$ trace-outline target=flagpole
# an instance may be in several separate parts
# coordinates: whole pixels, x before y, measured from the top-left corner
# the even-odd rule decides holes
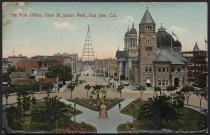
[[[172,50],[172,35],[171,37],[171,52]],[[173,36],[173,32],[172,30],[172,34]]]

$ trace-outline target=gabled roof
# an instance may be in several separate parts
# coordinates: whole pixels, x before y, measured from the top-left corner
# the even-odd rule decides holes
[[[197,41],[194,47],[193,51],[199,51],[199,46],[198,48]]]
[[[155,23],[148,9],[147,8],[146,12],[145,12],[143,17],[140,23],[140,24],[147,23],[151,23],[155,24]]]
[[[154,62],[168,62],[172,64],[185,64],[187,61],[188,60],[181,55],[175,52],[170,49],[160,49],[160,50],[155,59]]]
[[[127,56],[127,51],[117,51],[116,56],[117,59],[124,58],[128,57]]]
[[[26,72],[12,72],[10,77],[13,78],[29,78],[30,75]]]

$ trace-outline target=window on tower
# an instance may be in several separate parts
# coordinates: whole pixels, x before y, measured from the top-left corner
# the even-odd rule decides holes
[[[152,26],[148,25],[146,25],[146,30],[151,30],[152,28]]]
[[[146,66],[145,71],[148,72],[148,67],[147,68]]]

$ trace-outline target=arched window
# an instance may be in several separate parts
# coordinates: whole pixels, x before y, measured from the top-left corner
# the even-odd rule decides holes
[[[158,85],[161,85],[161,80],[158,80]]]
[[[149,67],[149,72],[152,72],[152,67]]]
[[[179,65],[177,71],[180,72],[180,68]]]
[[[165,80],[162,80],[162,85],[165,85]]]
[[[168,80],[166,80],[166,85],[168,85]]]
[[[147,68],[146,66],[145,71],[148,72],[148,67]]]
[[[159,66],[158,68],[158,72],[161,72],[161,68]]]
[[[162,72],[165,72],[165,67],[163,67],[162,70]]]

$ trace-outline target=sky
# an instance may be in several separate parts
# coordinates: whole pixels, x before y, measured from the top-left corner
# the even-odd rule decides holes
[[[17,55],[21,54],[30,57],[36,55],[52,55],[56,53],[78,53],[79,57],[82,57],[88,25],[89,25],[94,53],[94,58],[115,58],[116,50],[123,50],[124,46],[124,36],[128,27],[131,27],[134,21],[134,26],[139,33],[139,24],[147,8],[147,7],[156,24],[156,31],[162,25],[168,33],[174,32],[177,35],[178,39],[182,44],[182,51],[192,51],[197,40],[198,45],[201,50],[205,50],[205,39],[207,39],[207,3],[203,2],[143,2],[132,2],[128,3],[118,2],[114,3],[98,2],[99,3],[91,2],[68,2],[70,3],[64,2],[20,2],[4,2],[2,6],[3,16],[3,57],[7,57],[13,55]],[[63,14],[74,14],[74,17],[63,17]],[[106,14],[107,17],[102,17],[98,18],[98,14]],[[77,17],[77,14],[85,14],[87,17]],[[54,17],[46,17],[45,14],[54,14]],[[97,17],[89,17],[89,14],[96,14]],[[35,14],[41,14],[43,17],[36,17]],[[56,16],[57,12],[61,17]],[[27,15],[24,18],[23,14]],[[109,17],[111,13],[113,16]]]

